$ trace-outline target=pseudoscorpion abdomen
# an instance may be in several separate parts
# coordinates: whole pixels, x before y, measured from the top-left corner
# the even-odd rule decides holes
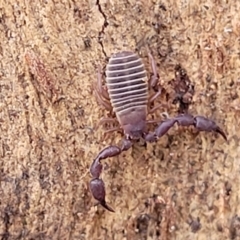
[[[114,111],[117,115],[124,114],[133,111],[138,108],[147,108],[148,96],[148,87],[146,71],[142,61],[135,53],[127,51],[114,54],[110,59],[106,69],[106,78],[107,86],[111,103]]]

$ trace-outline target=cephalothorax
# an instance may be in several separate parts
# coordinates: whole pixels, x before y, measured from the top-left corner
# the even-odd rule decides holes
[[[90,182],[90,189],[95,199],[98,200],[101,205],[110,211],[115,211],[105,202],[105,189],[103,180],[100,177],[102,170],[101,160],[118,155],[122,152],[127,150],[132,146],[133,142],[142,138],[147,142],[152,142],[163,136],[176,123],[182,126],[193,126],[200,131],[214,131],[222,135],[225,140],[227,140],[225,133],[217,125],[214,121],[202,116],[193,116],[189,114],[181,114],[176,117],[161,122],[154,132],[148,132],[146,127],[147,123],[148,106],[160,95],[161,89],[158,90],[155,95],[149,98],[148,93],[149,86],[150,87],[156,88],[158,84],[158,76],[155,62],[150,52],[149,53],[149,60],[150,58],[153,73],[150,79],[148,80],[145,68],[140,58],[135,53],[129,51],[125,51],[114,54],[110,59],[106,68],[106,81],[107,91],[102,85],[100,69],[98,71],[97,95],[99,102],[109,110],[113,108],[120,126],[125,136],[121,147],[111,145],[103,149],[94,160],[90,168],[90,171],[93,178]],[[111,121],[111,119],[104,119],[107,121]]]

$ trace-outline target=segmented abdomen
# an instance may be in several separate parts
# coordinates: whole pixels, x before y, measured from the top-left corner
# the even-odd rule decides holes
[[[148,93],[147,75],[146,74],[145,68],[141,60],[135,53],[131,52],[124,51],[116,54],[111,57],[107,66],[106,71],[106,81],[111,103],[114,111],[118,115],[126,112],[133,111],[137,108],[143,108],[147,107]]]

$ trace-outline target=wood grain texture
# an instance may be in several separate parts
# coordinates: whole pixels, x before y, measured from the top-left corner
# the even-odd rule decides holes
[[[239,1],[212,0],[160,1],[156,0],[138,1],[126,0],[70,1],[23,1],[7,0],[0,3],[0,164],[0,234],[3,239],[174,239],[240,239],[239,221],[240,151],[239,143],[240,75],[239,41],[240,29]],[[102,128],[95,130],[101,117],[108,116],[107,112],[98,105],[93,93],[93,85],[96,81],[98,64],[104,66],[107,62],[106,58],[119,51],[137,49],[149,74],[151,68],[147,57],[146,44],[150,49],[157,62],[161,85],[165,87],[166,93],[160,96],[156,104],[167,100],[167,93],[171,93],[169,82],[174,76],[174,67],[180,63],[195,86],[195,95],[189,109],[191,114],[204,115],[213,119],[227,132],[228,144],[220,136],[210,133],[197,133],[189,129],[175,127],[155,144],[148,144],[146,148],[137,144],[129,151],[117,157],[106,161],[108,165],[102,175],[106,184],[108,202],[117,212],[113,214],[95,205],[88,188],[90,178],[89,167],[96,155],[106,146],[117,143],[122,137],[119,133],[115,132],[105,136]],[[161,119],[162,112],[171,116],[177,115],[177,106],[172,104],[169,98],[169,107],[161,109],[148,119]]]

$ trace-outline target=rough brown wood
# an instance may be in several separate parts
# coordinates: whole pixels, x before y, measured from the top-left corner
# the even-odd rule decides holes
[[[0,172],[0,234],[3,239],[212,239],[240,239],[240,207],[239,200],[240,172],[239,122],[240,100],[240,59],[239,55],[240,43],[240,1],[210,0],[163,1],[153,0],[139,1],[127,0],[33,1],[2,0],[0,6]],[[106,160],[109,166],[104,172],[103,177],[106,184],[107,200],[117,213],[110,213],[96,205],[87,187],[90,179],[89,167],[95,157],[102,148],[121,139],[121,135],[117,132],[105,136],[102,128],[95,130],[101,117],[108,116],[107,112],[98,105],[93,93],[93,85],[96,80],[96,70],[98,64],[106,65],[106,57],[117,51],[137,49],[148,69],[150,69],[146,48],[148,44],[157,62],[162,84],[171,97],[170,81],[174,78],[174,68],[178,63],[184,68],[195,87],[193,102],[189,107],[190,113],[204,115],[213,119],[225,130],[228,136],[228,143],[215,134],[201,133],[176,127],[155,144],[148,144],[146,148],[137,146],[115,158]],[[171,116],[177,115],[177,105],[170,104],[168,108],[161,109],[148,118],[160,118],[162,111]],[[158,100],[166,99],[166,91]]]

